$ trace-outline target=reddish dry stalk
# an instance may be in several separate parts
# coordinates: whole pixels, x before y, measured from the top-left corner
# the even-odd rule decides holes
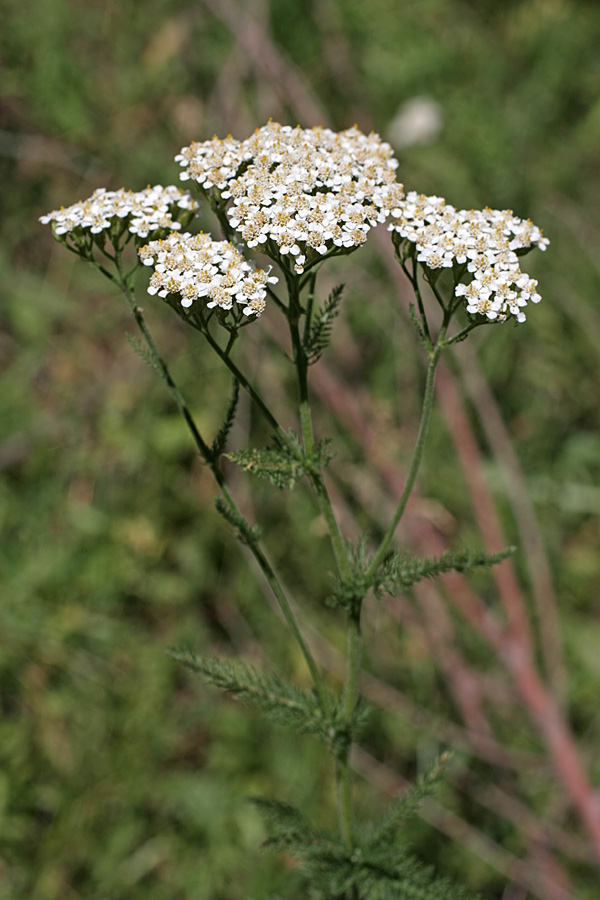
[[[473,501],[477,522],[487,551],[491,553],[499,551],[507,542],[500,524],[493,500],[483,474],[481,454],[451,372],[443,361],[439,364],[436,393],[447,423],[451,423],[450,433],[465,480]],[[523,598],[510,560],[505,560],[502,564],[494,566],[492,571],[505,612],[510,631],[530,653],[532,648],[531,631]]]
[[[284,104],[289,103],[303,121],[325,124],[326,117],[321,107],[306,84],[300,72],[281,53],[270,38],[263,25],[246,12],[244,8],[233,0],[203,0],[204,4],[216,18],[225,24],[237,41],[243,57],[247,57],[268,86],[275,89],[281,96]]]
[[[417,704],[398,689],[370,673],[363,671],[361,682],[361,689],[364,697],[381,708],[405,717],[413,728],[431,728],[438,738],[494,765],[511,770],[522,772],[527,769],[538,771],[543,768],[545,761],[540,755],[521,750],[504,747],[491,735],[471,731],[450,720],[444,719]],[[343,678],[344,670],[344,659],[341,653],[317,633],[308,629],[310,636],[310,643],[320,663],[337,678]]]
[[[461,382],[475,407],[488,441],[504,477],[506,492],[514,513],[524,554],[530,575],[537,614],[537,623],[545,673],[561,703],[566,695],[566,672],[562,651],[559,619],[549,562],[544,546],[539,526],[521,467],[494,396],[479,364],[474,348],[466,341],[454,356],[461,373]]]
[[[428,637],[436,659],[445,675],[446,683],[456,702],[462,718],[470,732],[476,735],[489,736],[492,732],[486,715],[480,680],[457,648],[454,638],[454,627],[441,598],[432,582],[423,582],[414,586],[415,593],[424,612]]]

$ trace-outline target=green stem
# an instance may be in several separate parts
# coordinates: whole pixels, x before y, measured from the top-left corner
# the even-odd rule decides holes
[[[305,641],[295,614],[278,578],[263,550],[257,542],[253,542],[249,547],[269,584],[278,602],[285,619],[303,655],[311,676],[322,709],[325,714],[330,712],[329,703],[318,667]],[[240,512],[236,504],[225,485],[221,483],[219,485],[224,498],[232,510],[238,513]]]
[[[460,342],[466,338],[470,332],[474,330],[480,323],[475,322],[470,324],[454,335],[445,342],[445,346],[448,347]]]
[[[401,497],[390,525],[376,553],[366,574],[367,581],[372,578],[383,560],[392,540],[397,527],[403,515],[413,488],[422,458],[433,402],[433,397],[436,367],[444,347],[444,339],[448,323],[445,321],[435,346],[431,352],[427,373],[423,404],[417,437],[405,484]]]
[[[355,610],[351,610],[348,617],[346,671],[346,675],[341,704],[342,720],[350,733],[356,705],[359,697],[359,686],[362,663],[362,637],[360,619],[360,600]],[[340,833],[348,850],[353,848],[353,815],[351,781],[349,762],[351,743],[349,739],[336,763],[336,773],[338,812]]]
[[[348,616],[346,674],[340,708],[344,738],[344,743],[336,759],[335,772],[339,827],[341,836],[348,851],[353,848],[353,812],[351,779],[349,761],[352,722],[358,697],[362,655],[362,640],[360,626],[360,608],[362,601],[361,597]],[[308,363],[299,329],[299,323],[301,312],[299,279],[291,275],[286,277],[289,297],[289,325],[297,376],[300,420],[305,451],[310,457],[315,445],[310,410],[308,384]],[[326,520],[339,575],[347,582],[351,577],[352,571],[344,543],[321,472],[316,471],[311,474],[311,482],[316,494],[320,510]]]
[[[160,354],[149,330],[141,310],[137,304],[129,284],[123,274],[119,255],[115,261],[117,270],[119,274],[119,279],[111,278],[120,286],[138,326],[143,335],[154,362],[161,372],[172,396],[186,423],[203,458],[209,462],[212,455],[210,449],[203,439],[198,429],[181,393],[177,387],[163,358]],[[222,486],[222,476],[217,468],[214,473],[219,485]]]
[[[299,322],[301,311],[299,292],[299,278],[291,274],[286,274],[289,297],[289,314],[288,318],[298,385],[299,413],[303,441],[306,454],[310,457],[314,452],[315,445],[309,401],[308,382],[308,361],[300,335]],[[326,521],[338,572],[346,579],[350,577],[351,571],[345,546],[321,472],[314,471],[309,474],[310,480],[317,497],[319,508]]]
[[[274,290],[267,284],[266,289],[268,295],[273,301],[280,310],[287,316],[288,311],[285,305],[280,299]]]
[[[256,405],[268,423],[271,427],[281,439],[287,440],[285,433],[263,400],[231,358],[220,346],[214,338],[207,327],[203,327],[202,332],[205,336],[209,344],[229,369],[245,390]]]
[[[431,348],[433,345],[429,329],[428,321],[426,315],[420,287],[418,279],[417,265],[415,256],[412,257],[413,267],[412,278],[403,264],[401,265],[409,278],[416,296],[423,329]]]
[[[209,203],[213,212],[219,221],[224,237],[228,241],[233,243],[235,236],[235,232],[229,222],[225,209],[227,204],[216,200],[203,192],[209,201]]]
[[[317,270],[310,272],[308,299],[307,299],[305,324],[303,334],[304,342],[306,340],[309,334],[312,320],[312,316],[314,304],[316,285]]]

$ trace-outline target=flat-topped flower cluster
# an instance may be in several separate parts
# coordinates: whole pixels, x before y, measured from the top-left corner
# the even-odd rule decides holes
[[[388,227],[405,240],[414,243],[416,250],[416,260],[431,270],[463,266],[473,277],[468,284],[460,283],[455,286],[455,296],[465,296],[468,313],[483,315],[492,320],[505,321],[511,314],[519,323],[526,320],[523,309],[529,301],[537,303],[541,298],[537,291],[537,281],[521,271],[519,257],[533,247],[545,250],[549,242],[530,220],[525,221],[513,215],[512,210],[457,210],[442,198],[410,192],[392,213],[394,221]]]
[[[373,133],[366,135],[354,127],[338,133],[322,127],[307,129],[270,122],[247,139],[217,138],[188,145],[175,158],[182,168],[181,180],[195,183],[217,213],[228,237],[237,232],[247,248],[259,250],[280,264],[287,278],[304,273],[326,257],[348,253],[364,243],[371,228],[392,218],[389,226],[402,259],[409,254],[431,274],[442,269],[453,269],[455,298],[464,298],[467,312],[491,321],[525,321],[524,307],[540,300],[536,281],[520,268],[520,257],[534,246],[544,251],[549,242],[538,227],[515,216],[510,210],[458,210],[440,197],[405,192],[396,178],[397,161],[389,144]],[[95,244],[108,257],[104,244],[106,237],[119,255],[132,234],[138,248],[146,238],[153,241],[139,253],[145,265],[155,265],[149,291],[171,301],[177,296],[185,309],[203,297],[208,307],[238,312],[241,304],[245,315],[257,317],[264,309],[268,283],[277,281],[266,270],[255,270],[229,242],[212,240],[208,235],[179,234],[196,214],[199,206],[188,191],[157,185],[138,192],[98,188],[89,199],[41,216],[40,222],[52,225],[54,235],[89,260]]]
[[[194,214],[199,207],[188,191],[184,191],[175,186],[156,185],[137,192],[122,189],[111,191],[100,187],[87,199],[40,217],[40,222],[47,224],[52,223],[55,234],[59,236],[69,234],[82,229],[96,235],[109,230],[121,219],[122,229],[143,238],[160,229],[178,230],[182,227],[179,219],[183,212]]]
[[[182,180],[194,180],[204,192],[214,191],[225,201],[232,200],[227,212],[231,227],[238,231],[249,248],[257,248],[280,257],[291,256],[295,273],[301,273],[326,253],[350,251],[364,242],[371,227],[385,220],[403,197],[402,185],[396,181],[395,170],[398,164],[389,145],[376,134],[364,135],[355,127],[339,133],[320,127],[305,129],[270,122],[241,143],[231,137],[190,144],[175,158],[183,167]]]
[[[279,281],[267,271],[255,269],[232,244],[226,241],[213,241],[209,235],[202,233],[196,235],[171,233],[166,239],[152,241],[139,249],[139,255],[144,265],[154,267],[147,293],[167,299],[171,295],[180,297],[181,306],[189,309],[199,298],[206,298],[206,306],[210,308],[219,307],[224,310],[231,310],[234,304],[241,304],[243,315],[259,317],[265,306],[266,285]]]

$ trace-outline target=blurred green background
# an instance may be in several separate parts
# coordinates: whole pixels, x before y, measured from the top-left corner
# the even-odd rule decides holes
[[[270,118],[294,124],[373,128],[396,144],[400,179],[410,188],[442,195],[458,207],[507,207],[543,226],[552,246],[527,268],[539,278],[543,300],[520,329],[487,329],[476,351],[520,459],[550,562],[568,668],[567,697],[573,730],[598,782],[600,662],[600,419],[598,377],[600,346],[600,4],[578,0],[420,0],[368,0],[144,1],[37,0],[30,9],[15,0],[0,0],[0,231],[0,595],[0,900],[222,900],[305,895],[293,861],[256,853],[264,827],[243,796],[261,792],[301,804],[323,825],[334,821],[329,765],[309,739],[293,739],[189,677],[164,651],[181,643],[277,666],[305,685],[304,668],[253,571],[213,507],[215,492],[166,393],[125,339],[134,330],[123,302],[101,278],[55,244],[37,216],[88,196],[97,186],[142,188],[149,183],[178,183],[173,158],[183,144],[230,132],[241,139]],[[344,359],[344,334],[360,354],[382,446],[394,446],[399,466],[408,458],[416,422],[422,363],[385,270],[371,249],[353,257],[354,274],[332,359]],[[374,714],[368,740],[371,752],[408,779],[448,741],[440,724],[461,721],[430,651],[376,619],[366,665],[426,711],[421,718],[387,711]],[[481,806],[469,792],[475,777],[488,784],[500,776],[463,749],[439,798],[484,838],[456,843],[422,822],[413,826],[417,852],[493,900],[522,900],[529,895],[510,885],[511,863],[486,856],[485,839],[520,859],[526,848],[516,824]],[[328,591],[328,553],[311,499],[264,490],[248,495],[231,474],[243,500],[266,527],[267,543],[286,580],[313,597],[308,614],[335,647],[341,644],[341,623],[319,603]],[[203,428],[216,430],[229,385],[215,358],[170,313],[149,301],[145,309]],[[474,518],[443,420],[435,416],[421,485],[454,544],[478,541]],[[248,330],[246,365],[278,398],[287,377],[280,355],[265,363],[266,338],[258,328]],[[507,503],[496,453],[473,419],[508,539],[519,543],[513,512]],[[597,898],[598,871],[585,854],[561,853],[577,898]],[[514,785],[532,815],[545,816],[554,776],[545,768],[535,784],[515,773]],[[397,111],[414,98],[424,98],[434,122],[420,143]],[[341,473],[359,493],[364,459],[349,438],[337,455]],[[503,723],[505,741],[520,750],[540,749],[524,716]],[[262,437],[246,405],[242,404],[233,446]],[[480,640],[465,631],[459,651],[484,670],[487,664]],[[382,801],[377,788],[361,781],[360,809],[373,813]],[[577,822],[558,799],[553,809],[564,828],[578,834]],[[474,583],[494,601],[487,576]]]

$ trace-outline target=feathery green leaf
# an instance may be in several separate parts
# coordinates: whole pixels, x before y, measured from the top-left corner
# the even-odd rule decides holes
[[[332,724],[324,716],[316,693],[302,691],[274,674],[268,674],[239,660],[218,659],[183,649],[174,649],[169,652],[176,659],[182,662],[191,669],[202,674],[207,681],[233,695],[242,702],[255,705],[274,722],[291,728],[298,733],[311,733],[327,744],[332,743]]]
[[[286,450],[278,448],[265,448],[261,449],[240,450],[227,453],[226,457],[247,472],[254,474],[281,489],[293,489],[297,480],[304,474],[304,466],[302,460],[297,459]]]
[[[427,347],[427,344],[424,332],[418,317],[415,305],[412,301],[409,305],[409,315],[412,322],[418,334],[421,344],[425,347]]]
[[[222,517],[234,527],[236,535],[241,542],[248,545],[255,544],[260,540],[261,534],[260,526],[252,525],[243,517],[241,513],[228,505],[223,498],[220,497],[215,500],[215,507]]]
[[[378,848],[387,847],[395,841],[400,824],[416,813],[423,799],[433,793],[442,776],[450,758],[450,753],[445,752],[422,774],[418,778],[416,782],[400,795],[385,813],[381,821],[370,825],[364,831],[364,845],[371,848]]]
[[[356,609],[365,598],[373,582],[366,577],[370,562],[368,550],[368,535],[364,534],[360,539],[356,547],[348,544],[348,554],[350,565],[350,573],[348,577],[343,579],[335,576],[334,589],[331,595],[325,601],[327,605],[333,608],[342,608],[350,611]]]
[[[239,383],[237,379],[234,379],[231,397],[224,421],[217,435],[212,444],[211,450],[214,459],[217,459],[224,451],[230,431],[234,421],[239,397]]]
[[[311,896],[317,900],[329,900],[352,893],[364,900],[475,900],[473,895],[447,878],[437,876],[432,868],[422,863],[400,846],[367,847],[359,843],[349,852],[338,836],[314,829],[293,807],[274,801],[258,801],[267,819],[271,834],[263,846],[272,850],[282,850],[292,853],[297,859],[311,886]]]
[[[288,804],[274,799],[263,797],[248,797],[249,801],[256,806],[268,824],[271,833],[262,846],[272,850],[285,850],[318,839],[318,834],[312,827],[300,811]]]
[[[275,446],[262,449],[239,450],[227,453],[226,457],[247,471],[254,474],[281,489],[293,489],[298,479],[307,473],[319,470],[329,463],[332,456],[328,440],[321,441],[315,447],[310,456],[307,455],[297,435],[291,430],[287,434],[285,440],[277,441]]]
[[[331,340],[331,333],[333,321],[339,313],[339,307],[345,285],[340,284],[332,290],[327,300],[317,314],[304,343],[304,348],[309,366],[316,363],[319,359]]]
[[[126,338],[134,350],[164,381],[165,377],[164,372],[157,360],[146,344],[145,344],[134,335],[127,333]]]
[[[377,594],[383,592],[392,593],[406,590],[416,583],[426,578],[433,578],[450,571],[465,572],[477,567],[491,567],[517,552],[516,548],[511,546],[495,554],[488,554],[480,550],[455,552],[447,551],[439,557],[413,558],[407,554],[395,553],[388,554],[377,572],[373,586]]]

